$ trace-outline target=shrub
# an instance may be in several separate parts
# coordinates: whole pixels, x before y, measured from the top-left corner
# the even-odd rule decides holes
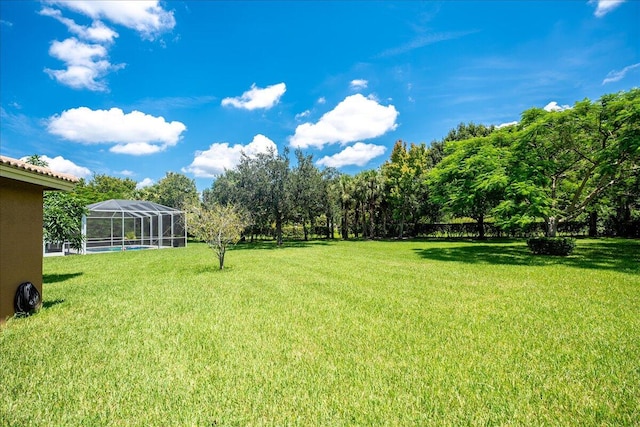
[[[575,239],[567,238],[558,238],[540,237],[538,238],[531,238],[527,240],[527,244],[532,253],[538,255],[549,255],[566,256],[570,254],[575,247]]]

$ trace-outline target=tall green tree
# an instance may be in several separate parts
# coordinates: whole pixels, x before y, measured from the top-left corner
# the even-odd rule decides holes
[[[364,207],[368,215],[368,229],[370,238],[375,238],[377,235],[377,223],[376,219],[380,204],[384,191],[384,183],[382,175],[378,170],[368,170],[360,173],[364,189]],[[363,224],[364,222],[364,212],[363,214]]]
[[[445,144],[450,141],[459,141],[466,140],[477,137],[484,137],[489,135],[496,129],[494,125],[488,126],[480,124],[476,124],[472,122],[467,123],[459,123],[457,127],[449,131],[442,141]]]
[[[304,240],[308,240],[309,230],[307,226],[308,224],[313,231],[315,228],[316,221],[322,211],[324,197],[322,183],[322,176],[318,168],[314,165],[312,155],[305,155],[298,148],[295,152],[297,163],[291,172],[291,199],[293,212],[303,226]]]
[[[447,156],[428,174],[428,181],[434,201],[442,206],[451,215],[461,218],[468,217],[474,219],[477,223],[478,236],[482,240],[485,236],[484,227],[485,219],[490,212],[502,201],[507,183],[506,167],[508,147],[509,133],[505,131],[484,137],[477,137],[466,140],[450,141],[445,146]]]
[[[366,180],[363,171],[353,176],[352,182],[353,184],[352,195],[354,204],[353,209],[354,218],[353,219],[353,229],[356,240],[358,238],[361,230],[364,238],[367,234],[366,211]]]
[[[199,201],[199,197],[195,181],[182,174],[171,172],[167,172],[165,176],[155,184],[149,187],[144,188],[139,194],[143,199],[178,209],[182,209],[186,206],[191,206]]]
[[[382,171],[385,177],[386,191],[386,196],[392,209],[394,219],[398,224],[398,237],[403,237],[406,219],[410,215],[412,204],[413,171],[410,170],[409,159],[405,142],[398,140],[394,146],[391,155],[390,160],[383,164]]]
[[[431,168],[438,164],[444,157],[444,141],[433,141],[428,148],[427,153],[429,160],[429,165]]]
[[[129,178],[120,178],[111,176],[104,174],[94,174],[90,181],[81,180],[74,190],[74,193],[80,198],[85,201],[86,205],[112,199],[130,199],[134,198],[136,189],[136,182]]]
[[[575,219],[602,202],[608,189],[616,190],[631,176],[637,174],[640,155],[640,89],[634,89],[628,92],[606,95],[596,102],[592,102],[587,99],[576,103],[573,108],[562,111],[549,112],[539,109],[531,109],[524,112],[519,127],[519,135],[512,147],[512,158],[508,169],[509,179],[505,200],[494,210],[506,226],[522,226],[541,218],[545,221],[548,236],[556,236],[558,224]]]
[[[335,223],[340,217],[340,195],[338,189],[338,183],[340,178],[340,174],[335,168],[327,168],[321,171],[322,181],[322,209],[325,218],[326,236],[328,238],[334,238],[335,230]]]
[[[355,205],[354,200],[354,187],[353,178],[349,175],[341,174],[336,184],[337,193],[340,201],[341,223],[341,234],[343,239],[345,240],[349,238],[349,217],[351,208]]]
[[[210,188],[204,190],[202,195],[203,203],[208,207],[212,207],[216,204],[222,205],[237,204],[241,201],[238,198],[237,187],[238,175],[237,171],[232,169],[233,170],[226,170],[224,174],[218,176],[212,184]]]
[[[45,191],[43,197],[43,235],[45,242],[61,244],[69,241],[71,248],[78,249],[82,248],[83,238],[81,227],[82,225],[82,217],[86,212],[84,201],[75,194],[61,191]],[[26,158],[26,162],[35,166],[48,167],[48,163],[36,154]]]
[[[291,216],[292,207],[291,200],[291,189],[289,161],[286,155],[279,155],[274,149],[266,153],[260,153],[253,157],[243,155],[237,170],[237,183],[238,197],[244,207],[251,213],[253,222],[260,224],[274,224],[276,240],[279,247],[283,242],[283,225]]]
[[[419,219],[420,208],[425,201],[427,189],[425,185],[425,177],[431,165],[428,149],[422,144],[411,144],[408,150],[406,143],[402,141],[397,141],[392,151],[390,160],[381,166],[385,185],[385,196],[392,210],[393,217],[397,225],[398,237],[404,237],[407,222],[411,220],[415,224]]]

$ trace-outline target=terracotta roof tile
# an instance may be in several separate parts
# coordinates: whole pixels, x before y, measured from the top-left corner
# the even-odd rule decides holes
[[[79,178],[72,175],[54,171],[48,168],[32,165],[23,161],[16,159],[4,156],[0,156],[0,164],[19,169],[31,172],[39,175],[53,177],[65,181],[73,183],[79,182]]]

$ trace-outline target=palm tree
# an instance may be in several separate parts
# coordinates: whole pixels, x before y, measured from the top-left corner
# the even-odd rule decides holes
[[[348,239],[349,232],[348,227],[348,220],[349,210],[353,203],[353,180],[351,176],[347,175],[341,175],[338,181],[338,186],[340,197],[341,208],[342,214],[342,239]]]
[[[341,203],[341,195],[339,187],[339,180],[340,174],[335,168],[326,168],[321,172],[322,180],[321,188],[323,209],[325,214],[326,224],[326,238],[334,238],[335,220],[337,215],[340,215],[339,210]]]
[[[355,237],[359,238],[360,222],[362,222],[361,226],[363,235],[363,237],[367,235],[366,230],[365,205],[367,185],[366,179],[363,173],[358,173],[353,179],[353,189],[352,196],[354,204],[354,229]]]
[[[26,163],[36,166],[47,167],[49,166],[48,162],[44,160],[41,156],[37,154],[33,154],[33,155],[27,157],[25,160]]]
[[[376,237],[375,217],[376,209],[379,200],[383,189],[381,174],[376,170],[370,170],[363,173],[366,185],[366,200],[369,213],[369,234],[370,238]]]

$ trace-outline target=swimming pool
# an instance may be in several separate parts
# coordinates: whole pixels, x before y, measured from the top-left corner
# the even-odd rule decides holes
[[[154,246],[135,245],[133,246],[106,246],[100,247],[86,248],[86,254],[93,253],[102,253],[113,252],[130,251],[150,249],[155,249],[158,247]]]

